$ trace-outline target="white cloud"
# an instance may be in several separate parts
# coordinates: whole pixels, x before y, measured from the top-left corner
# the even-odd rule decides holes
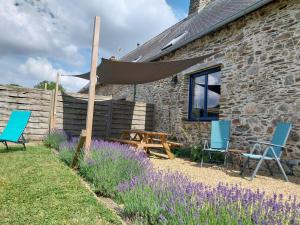
[[[178,22],[172,10],[168,5],[165,0],[91,0],[87,1],[81,0],[72,1],[50,0],[33,1],[17,0],[7,0],[1,1],[0,8],[0,29],[2,32],[0,38],[0,75],[9,72],[10,76],[3,81],[7,83],[13,80],[25,85],[33,85],[36,80],[42,81],[48,77],[53,79],[53,73],[58,70],[86,72],[89,68],[90,60],[90,49],[92,37],[93,21],[95,15],[101,15],[100,57],[109,57],[112,55],[119,57],[124,54],[135,48],[137,42],[142,43],[159,33],[176,22]]]
[[[22,63],[18,69],[18,71],[25,77],[29,77],[37,83],[38,83],[39,80],[44,81],[42,80],[55,81],[56,79],[57,73],[61,74],[62,75],[74,74],[78,74],[78,71],[66,71],[62,69],[54,68],[52,64],[45,58],[41,58],[37,57],[39,58],[29,58],[23,65]],[[79,78],[62,76],[61,79],[61,83],[66,89],[70,91],[73,90],[78,90],[82,87],[87,84],[87,81]]]
[[[43,80],[52,80],[54,79],[56,70],[53,68],[51,63],[45,58],[28,58],[28,59],[25,63],[20,65],[19,70],[20,73],[21,71],[21,74],[31,75],[31,79],[35,79],[39,78]]]
[[[49,59],[37,57],[35,58],[30,57],[22,64],[15,68],[13,68],[14,62],[10,59],[3,63],[3,65],[0,61],[0,67],[4,69],[7,72],[3,72],[1,78],[4,78],[4,84],[9,84],[13,83],[18,84],[25,86],[33,86],[44,80],[52,81],[56,81],[56,77],[57,73],[62,74],[78,74],[78,71],[67,71],[60,68],[55,68],[52,63],[47,60]],[[88,83],[86,80],[78,78],[72,76],[68,77],[64,75],[61,79],[61,84],[69,91],[77,91]]]

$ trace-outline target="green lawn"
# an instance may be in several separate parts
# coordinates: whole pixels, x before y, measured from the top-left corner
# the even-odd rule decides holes
[[[80,178],[72,172],[72,170],[59,161],[49,149],[40,146],[28,147],[27,151],[23,151],[19,148],[13,148],[8,152],[1,147],[0,150],[0,224],[12,224],[10,225],[28,224],[32,225],[36,224],[40,225],[49,224],[80,224],[84,225],[95,224],[121,224],[115,215],[96,200],[88,191],[80,181]]]

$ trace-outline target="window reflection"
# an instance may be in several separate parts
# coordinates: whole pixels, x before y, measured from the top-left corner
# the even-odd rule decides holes
[[[190,103],[190,110],[189,114],[190,119],[195,120],[203,119],[206,120],[216,119],[218,118],[220,106],[219,105],[221,90],[221,73],[219,68],[214,68],[216,69],[212,69],[200,73],[191,77],[191,89],[190,96],[191,94]]]
[[[208,77],[208,83],[207,102],[207,111],[208,117],[218,117],[219,113],[219,104],[221,89],[221,85],[220,80],[221,76],[220,72],[214,72],[216,73],[209,74]]]
[[[199,76],[201,77],[195,77],[194,81],[193,90],[194,88],[193,95],[193,115],[198,118],[204,116],[204,104],[205,86],[205,77],[203,76]]]

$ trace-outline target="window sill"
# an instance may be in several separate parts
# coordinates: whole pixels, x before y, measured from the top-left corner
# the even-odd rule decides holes
[[[207,119],[209,118],[197,119],[199,120],[193,119],[188,119],[184,118],[186,119],[182,119],[182,122],[187,123],[197,123],[206,122],[210,122],[215,121],[220,119],[217,118],[211,118]]]

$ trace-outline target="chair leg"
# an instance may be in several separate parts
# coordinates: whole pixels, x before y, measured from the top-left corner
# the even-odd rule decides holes
[[[204,150],[202,150],[201,153],[201,161],[200,166],[202,167],[203,162],[203,158]]]
[[[235,164],[234,160],[235,154],[231,153],[228,153],[228,160],[230,158],[232,167],[233,169]],[[241,156],[238,156],[239,162],[238,160],[239,166],[239,170],[241,170],[243,162],[242,161]]]
[[[244,175],[243,174],[246,168],[249,163],[250,159],[248,157],[246,161],[245,159],[245,161],[242,168],[241,167],[240,175]]]
[[[6,141],[3,142],[6,147],[6,150],[8,150],[8,145]]]
[[[277,163],[277,164],[281,171],[287,183],[289,181],[287,176],[279,160],[277,158],[275,159]]]
[[[208,153],[209,155],[209,163],[212,163],[212,158],[210,150]]]
[[[247,166],[249,173],[251,171],[250,164],[249,162]]]
[[[26,150],[26,144],[25,146],[26,140],[25,138],[22,133],[21,137],[22,141],[21,141],[24,149]]]
[[[225,151],[224,158],[224,166],[228,165],[227,164],[227,160],[226,162],[227,157],[227,153]]]
[[[258,163],[250,179],[252,181],[256,175],[264,159],[262,158],[261,158]]]
[[[273,176],[273,171],[272,171],[268,161],[266,159],[265,162],[267,166],[267,168],[271,176]]]
[[[294,171],[294,165],[291,165],[289,164],[285,161],[281,161],[279,162],[284,163],[289,170],[287,174],[286,172],[286,175],[295,176]],[[280,169],[278,165],[277,163],[278,168]]]

